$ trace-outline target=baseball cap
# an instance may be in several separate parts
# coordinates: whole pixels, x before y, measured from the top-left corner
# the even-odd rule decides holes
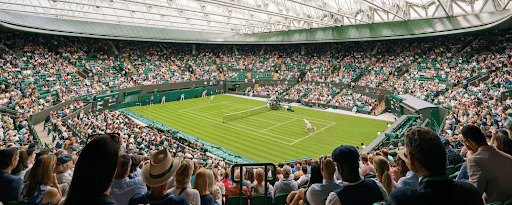
[[[69,154],[64,154],[57,157],[57,165],[60,165],[68,163],[70,161],[74,161],[74,158]]]
[[[359,154],[355,147],[346,145],[338,147],[332,151],[332,157],[333,161],[341,165],[344,164],[353,167],[359,166],[358,164]]]

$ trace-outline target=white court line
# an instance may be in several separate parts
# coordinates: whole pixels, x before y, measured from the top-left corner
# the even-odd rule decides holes
[[[188,111],[178,110],[178,112],[181,112],[185,114],[190,114],[194,115],[199,118],[215,123],[223,125],[243,131],[256,135],[269,139],[286,144],[290,145],[290,143],[288,143],[272,138],[262,135],[252,132],[242,129],[232,126],[228,125],[225,123],[221,123],[214,120],[209,119],[199,116],[205,116],[203,115],[192,111]],[[263,132],[267,134],[268,134],[285,139],[291,140],[295,140],[293,139],[292,139],[278,135],[266,132]],[[238,124],[230,122],[230,124],[232,124],[236,125],[250,129],[257,131],[260,131],[258,130],[253,128]]]
[[[239,106],[235,106],[237,107],[233,107],[225,109],[212,112],[209,112],[203,114],[205,115],[209,114],[223,111],[232,109],[241,107]]]
[[[205,105],[196,107],[181,109],[182,110],[191,110],[199,108],[211,106],[215,105],[219,105],[217,104],[207,104],[209,105]],[[218,103],[221,104],[228,104],[225,102],[220,102],[222,103]],[[178,111],[180,111],[179,109]]]
[[[327,128],[335,124],[335,122],[331,123],[333,124],[328,125],[328,126],[321,129],[315,132],[310,135],[308,135],[290,144],[291,145],[292,145],[300,141],[313,135],[317,133],[318,132],[322,131]]]
[[[289,121],[287,121],[283,123],[270,127],[263,130],[261,131],[263,131],[276,127],[287,123],[298,119],[299,118],[295,118]]]

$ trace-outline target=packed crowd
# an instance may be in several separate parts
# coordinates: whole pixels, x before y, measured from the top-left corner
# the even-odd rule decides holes
[[[368,111],[372,111],[378,104],[377,99],[371,98],[367,96],[360,93],[357,93],[350,90],[343,90],[341,95],[338,96],[333,99],[330,103],[332,105],[339,107],[343,107],[352,109],[355,107],[360,110]]]
[[[290,86],[285,84],[282,84],[278,85],[268,85],[257,87],[256,89],[252,89],[252,93],[251,94],[255,95],[259,95],[270,96],[279,95],[286,91],[286,90],[290,88]]]

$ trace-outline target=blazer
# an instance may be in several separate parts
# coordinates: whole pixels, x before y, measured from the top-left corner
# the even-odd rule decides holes
[[[483,196],[485,203],[504,202],[509,199],[512,199],[512,156],[497,150],[490,146],[482,146],[474,155],[467,160],[467,166],[469,177],[468,182],[474,185],[480,192]]]

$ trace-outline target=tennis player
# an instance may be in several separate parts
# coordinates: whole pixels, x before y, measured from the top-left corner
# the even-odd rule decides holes
[[[185,100],[185,96],[186,95],[182,94],[180,100],[181,101]]]
[[[205,98],[207,95],[207,90],[205,90],[202,95],[202,98]]]
[[[211,101],[215,102],[214,95],[211,95],[211,97],[209,103],[213,102]]]
[[[316,131],[316,127],[311,127],[313,126],[309,123],[310,122],[305,119],[303,119],[306,124],[306,131],[309,131],[311,136],[312,133],[311,130],[315,129]]]

